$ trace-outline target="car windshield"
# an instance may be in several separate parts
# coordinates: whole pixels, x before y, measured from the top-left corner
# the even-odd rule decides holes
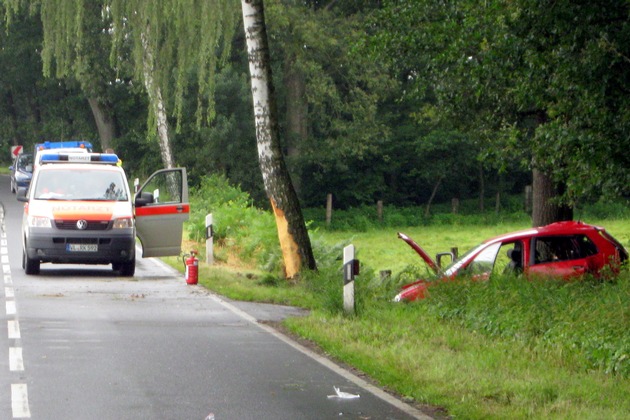
[[[452,276],[453,274],[457,273],[460,268],[470,259],[472,255],[476,254],[480,249],[486,246],[486,244],[481,244],[475,247],[474,247],[468,251],[460,258],[454,261],[450,264],[444,269],[444,275],[448,276]]]
[[[128,198],[124,176],[119,172],[95,169],[82,170],[72,169],[58,169],[41,171],[34,192],[34,199],[57,200],[110,201],[126,201]]]

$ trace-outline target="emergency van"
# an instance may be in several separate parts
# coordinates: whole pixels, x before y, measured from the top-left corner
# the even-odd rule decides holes
[[[19,188],[17,194],[18,200],[25,202],[22,229],[23,252],[22,265],[27,274],[40,274],[40,263],[109,264],[122,276],[133,276],[135,272],[136,251],[136,235],[140,241],[143,257],[180,255],[183,225],[189,216],[187,177],[185,168],[164,169],[156,172],[132,195],[124,170],[117,165],[118,156],[114,154],[80,153],[61,153],[41,154],[40,164],[34,173],[30,188]]]

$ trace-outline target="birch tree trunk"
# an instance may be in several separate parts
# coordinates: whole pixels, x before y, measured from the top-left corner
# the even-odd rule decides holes
[[[259,163],[266,193],[270,201],[275,216],[279,239],[282,252],[286,277],[290,279],[295,278],[304,267],[315,271],[316,265],[310,241],[297,196],[290,177],[281,149],[276,106],[271,75],[270,59],[264,15],[263,0],[241,0],[248,55],[254,111]]]
[[[165,168],[174,168],[174,162],[170,142],[169,133],[169,129],[166,109],[160,88],[154,78],[154,57],[150,42],[150,29],[147,25],[146,32],[141,33],[143,48],[143,77],[150,104],[150,112],[152,112],[155,120],[161,157]]]

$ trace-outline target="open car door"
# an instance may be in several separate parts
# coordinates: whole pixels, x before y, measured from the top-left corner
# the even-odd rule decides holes
[[[151,175],[135,194],[134,202],[135,210],[136,234],[142,243],[143,257],[174,256],[180,255],[183,229],[183,224],[189,217],[190,206],[188,200],[188,190],[186,168],[174,168],[160,170]]]

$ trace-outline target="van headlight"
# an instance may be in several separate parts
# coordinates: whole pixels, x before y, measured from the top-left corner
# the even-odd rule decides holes
[[[29,227],[42,228],[52,228],[52,226],[51,219],[47,217],[41,216],[29,216],[28,219],[28,223]]]
[[[115,219],[113,225],[113,229],[117,229],[132,228],[133,226],[133,219],[131,218],[117,218],[119,219]]]

